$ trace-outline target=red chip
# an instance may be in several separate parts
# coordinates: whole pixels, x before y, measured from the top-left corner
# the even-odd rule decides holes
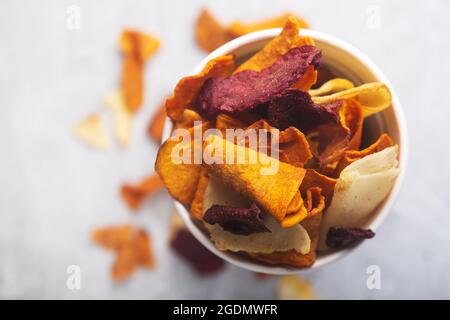
[[[196,239],[192,235],[188,230],[182,228],[177,231],[170,243],[171,247],[191,265],[195,270],[197,272],[202,275],[208,275],[216,273],[222,270],[225,264],[223,260],[212,253],[207,249]]]
[[[334,249],[338,249],[351,244],[357,241],[357,240],[374,238],[375,234],[372,230],[368,229],[352,228],[336,228],[332,227],[327,231],[326,242],[327,246]]]
[[[286,90],[281,94],[273,98],[269,103],[267,109],[267,117],[269,124],[281,130],[283,130],[291,126],[298,128],[301,131],[306,133],[311,129],[318,126],[318,125],[330,122],[337,123],[339,122],[338,108],[342,102],[340,101],[320,105],[314,104],[310,96],[307,92],[303,92],[293,88],[291,88]]]
[[[204,215],[204,221],[210,224],[214,224],[218,223],[224,230],[237,235],[249,235],[254,233],[271,232],[264,224],[261,217],[261,209],[254,203],[248,208],[239,208],[228,206],[218,205],[214,205],[207,210]]]
[[[267,102],[297,82],[305,73],[309,66],[318,67],[320,63],[321,53],[315,46],[301,46],[290,50],[285,54],[277,59],[271,66],[258,72],[253,70],[245,70],[226,78],[211,78],[206,81],[202,87],[197,97],[196,105],[203,114],[210,115],[214,115],[221,112],[230,113],[236,113],[252,109],[259,105]]]

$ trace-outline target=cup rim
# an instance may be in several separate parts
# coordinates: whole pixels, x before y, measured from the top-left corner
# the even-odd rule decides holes
[[[375,232],[390,212],[399,192],[405,176],[408,159],[408,134],[405,117],[398,96],[390,82],[375,63],[357,48],[338,38],[324,33],[309,29],[301,29],[300,34],[326,43],[342,50],[357,59],[369,69],[375,76],[377,80],[387,85],[391,92],[392,96],[392,103],[391,107],[395,116],[399,130],[399,140],[400,150],[399,166],[400,172],[390,193],[383,203],[376,216],[372,221],[369,226]],[[188,211],[183,204],[174,199],[174,204],[178,213],[188,229],[198,241],[214,254],[228,262],[239,267],[255,272],[278,275],[282,275],[295,274],[325,266],[340,259],[350,252],[356,249],[359,245],[322,256],[319,256],[311,267],[302,269],[297,269],[290,267],[263,264],[255,260],[254,262],[238,260],[231,255],[216,248],[211,241],[198,227],[192,220]],[[273,28],[254,32],[237,38],[223,45],[212,52],[201,61],[193,70],[191,75],[199,74],[207,62],[219,56],[228,54],[245,45],[266,40],[270,40],[276,36],[281,32],[282,28]],[[169,118],[166,117],[162,140],[164,141],[170,136],[172,129],[172,124]]]

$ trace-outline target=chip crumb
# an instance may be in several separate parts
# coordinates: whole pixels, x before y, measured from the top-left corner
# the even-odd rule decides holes
[[[109,147],[109,143],[103,121],[100,114],[93,114],[86,117],[80,121],[75,125],[74,130],[75,135],[89,145],[96,148],[101,149],[105,149]]]
[[[278,300],[316,300],[314,289],[309,282],[308,282],[302,277],[295,275],[287,275],[280,277],[276,290]]]
[[[121,188],[121,194],[122,198],[131,210],[136,210],[140,208],[144,200],[149,198],[156,193],[164,189],[164,185],[162,181],[158,175],[151,175],[139,182],[134,184],[124,184]]]

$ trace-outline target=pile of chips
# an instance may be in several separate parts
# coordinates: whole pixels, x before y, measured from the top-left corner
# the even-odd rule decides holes
[[[364,229],[376,207],[387,197],[398,175],[398,147],[387,134],[383,134],[366,148],[361,148],[364,119],[391,106],[391,94],[387,86],[381,83],[367,83],[357,86],[347,79],[333,78],[312,89],[320,77],[321,51],[316,47],[313,39],[298,35],[305,23],[293,16],[281,18],[284,24],[282,32],[246,61],[237,66],[234,55],[220,56],[208,62],[199,74],[182,78],[165,104],[166,112],[174,125],[174,133],[160,147],[155,166],[156,170],[171,196],[189,209],[192,217],[210,238],[218,249],[234,253],[264,263],[303,268],[312,267],[319,251],[336,250],[374,236],[373,231]],[[246,29],[244,25],[233,24],[228,28],[221,27],[207,12],[203,12],[198,25],[210,24],[217,34],[214,43],[206,43],[204,34],[197,29],[197,40],[202,42],[207,51],[233,38],[232,30]],[[253,130],[276,133],[266,140],[259,138],[257,146],[252,145],[247,138]],[[215,158],[218,152],[226,159],[236,159],[242,155],[243,162],[205,161],[206,154]],[[199,155],[202,161],[178,162],[173,156],[181,151],[190,161]],[[241,133],[230,138],[224,134],[232,129]],[[184,137],[177,134],[177,129],[184,129]],[[268,174],[263,171],[276,168],[274,172]]]

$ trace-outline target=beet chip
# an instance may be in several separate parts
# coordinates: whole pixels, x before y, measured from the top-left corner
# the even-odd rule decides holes
[[[361,239],[368,239],[372,238],[376,235],[372,230],[368,229],[367,230],[359,228],[336,228],[332,227],[327,231],[326,242],[327,246],[334,249],[338,249],[351,244]]]
[[[249,235],[254,233],[271,232],[264,224],[261,218],[261,210],[254,202],[249,208],[239,208],[228,206],[218,205],[214,205],[206,211],[203,217],[204,221],[210,224],[214,224],[218,223],[224,230],[237,235]]]
[[[190,263],[195,270],[200,274],[205,275],[212,274],[222,270],[225,264],[223,260],[212,253],[199,242],[194,237],[189,231],[183,228],[179,228],[170,243],[171,247],[181,256]]]
[[[263,103],[266,103],[276,95],[281,93],[294,84],[304,75],[309,66],[318,67],[320,63],[321,53],[315,46],[305,46],[307,45],[291,49],[285,54],[276,60],[271,66],[260,71],[246,70],[225,78],[210,78],[203,85],[197,98],[196,105],[205,115],[213,115],[221,112],[230,113],[236,113],[251,109]]]
[[[303,92],[296,89],[291,88],[286,90],[281,94],[277,96],[269,102],[267,109],[267,115],[269,124],[281,130],[284,130],[291,126],[298,128],[301,132],[307,132],[311,129],[321,124],[332,122],[337,124],[339,121],[338,108],[342,102],[338,100],[334,102],[320,105],[314,104],[310,96],[307,92]]]

